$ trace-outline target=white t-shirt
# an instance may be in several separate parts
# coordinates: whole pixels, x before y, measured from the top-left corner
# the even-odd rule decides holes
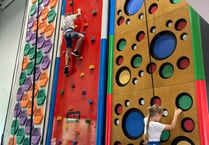
[[[164,129],[166,125],[159,122],[150,121],[149,124],[148,132],[149,136],[149,142],[159,142],[160,140],[161,134]],[[148,117],[144,118],[144,125],[145,123],[144,130],[144,134],[146,134],[147,130],[147,125]]]
[[[71,14],[73,15],[68,15],[64,17],[64,20],[62,28],[65,30],[66,28],[70,28],[69,27],[74,29],[74,21],[77,17],[77,15],[75,14]]]

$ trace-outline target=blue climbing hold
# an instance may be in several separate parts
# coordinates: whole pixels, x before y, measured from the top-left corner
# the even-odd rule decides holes
[[[127,15],[133,15],[137,13],[141,8],[143,4],[143,0],[127,0],[125,4],[125,11]]]

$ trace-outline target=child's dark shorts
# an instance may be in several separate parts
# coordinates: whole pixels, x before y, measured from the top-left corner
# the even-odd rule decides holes
[[[72,30],[73,31],[68,31],[64,33],[65,43],[66,41],[66,47],[68,48],[72,48],[72,38],[77,39],[79,38],[79,33]]]

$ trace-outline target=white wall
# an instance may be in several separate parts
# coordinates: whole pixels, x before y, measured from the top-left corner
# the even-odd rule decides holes
[[[11,87],[13,72],[14,70],[16,57],[21,29],[23,18],[26,0],[16,0],[8,7],[2,11],[0,13],[0,135],[2,135],[6,113],[9,97]]]

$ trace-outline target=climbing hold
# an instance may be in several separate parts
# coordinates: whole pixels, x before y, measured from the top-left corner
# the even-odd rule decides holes
[[[68,110],[71,111],[73,111],[73,106],[69,106]]]
[[[71,88],[75,88],[76,86],[73,82],[71,85]]]
[[[82,77],[84,77],[85,73],[82,72],[80,75]]]
[[[62,96],[64,94],[64,90],[61,90],[60,93]]]
[[[86,91],[84,90],[83,89],[81,93],[83,94],[81,95],[86,95]]]
[[[95,37],[91,37],[91,42],[93,42],[97,39]]]
[[[39,91],[36,99],[37,101],[37,105],[43,105],[44,102],[46,98],[46,93],[45,89],[43,89]]]
[[[85,122],[86,124],[90,124],[91,122],[91,120],[90,119],[86,119]]]
[[[88,23],[84,23],[84,28],[88,27]]]
[[[74,140],[72,143],[74,145],[78,144],[76,143],[78,142]]]
[[[44,114],[43,113],[43,108],[39,108],[35,111],[34,116],[34,124],[41,124],[41,123],[43,119]]]
[[[89,103],[91,105],[93,102],[90,98],[88,101],[88,105]]]
[[[94,65],[89,65],[89,70],[92,70],[96,67]]]
[[[39,82],[39,86],[41,87],[45,87],[47,83],[49,78],[48,73],[49,72],[44,72],[40,75]]]
[[[14,135],[15,135],[19,127],[19,121],[17,119],[12,121],[11,130],[11,134]]]
[[[29,61],[29,57],[28,56],[24,57],[24,58],[22,62],[22,70],[25,70],[27,68]]]
[[[80,130],[75,130],[75,134],[78,135],[80,134]]]
[[[84,31],[80,32],[84,35],[85,35],[85,32]]]
[[[55,29],[53,24],[49,24],[46,28],[45,30],[45,34],[46,38],[47,38],[51,37]]]
[[[68,125],[64,125],[64,129],[67,130],[68,130],[69,126],[68,128]]]
[[[80,56],[79,60],[80,59],[81,62],[84,58],[83,57],[83,56]]]
[[[59,139],[57,142],[58,145],[61,145],[62,143],[61,139],[60,141]]]
[[[61,115],[60,117],[59,115],[57,118],[57,121],[61,121],[62,119]]]
[[[73,1],[70,1],[69,4],[71,7],[73,5]]]
[[[78,28],[78,25],[74,25],[74,29]]]
[[[95,16],[97,14],[97,10],[93,10],[92,14]]]

